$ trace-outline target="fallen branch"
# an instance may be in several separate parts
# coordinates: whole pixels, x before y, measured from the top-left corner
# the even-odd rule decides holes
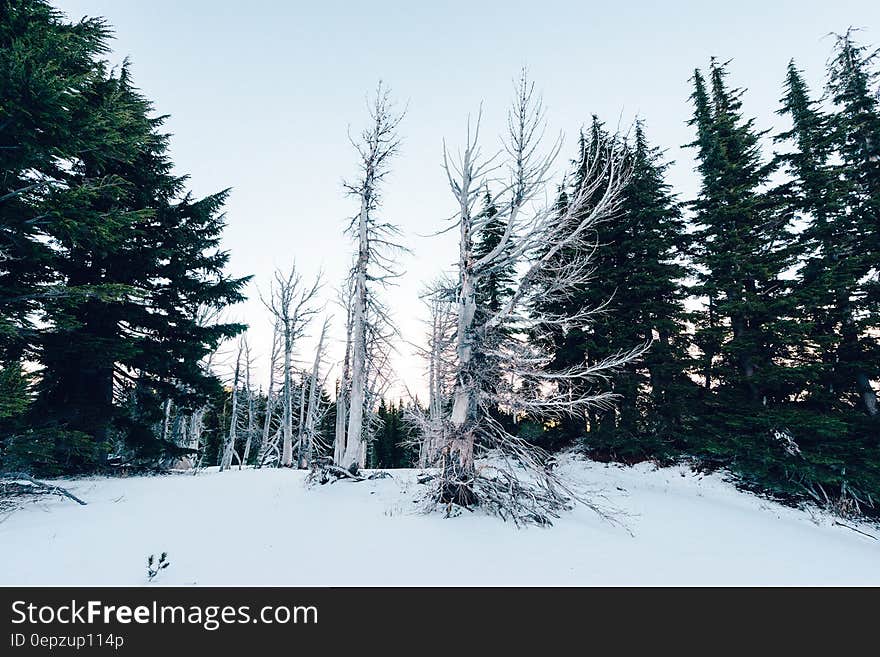
[[[313,468],[308,477],[308,482],[322,484],[333,483],[340,480],[354,481],[355,482],[388,478],[393,478],[390,473],[383,471],[376,471],[365,476],[358,470],[354,469],[346,469],[330,463],[323,463]]]
[[[420,473],[417,477],[417,484],[426,484],[430,481],[436,478],[436,475],[429,473]]]
[[[74,495],[67,490],[59,486],[49,484],[36,480],[26,473],[16,472],[10,472],[6,473],[0,473],[0,480],[23,480],[28,482],[32,485],[46,491],[50,494],[57,494],[72,500],[81,505],[86,505],[87,503]]]
[[[853,531],[870,538],[874,540],[879,540],[876,536],[860,530],[852,526],[842,522],[835,520],[834,523],[835,525],[850,529]]]

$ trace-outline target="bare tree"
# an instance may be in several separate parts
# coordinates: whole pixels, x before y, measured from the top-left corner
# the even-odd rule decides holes
[[[341,304],[346,312],[346,334],[345,351],[340,378],[337,383],[335,432],[334,441],[333,462],[338,465],[342,463],[346,445],[346,432],[348,416],[348,397],[350,388],[351,372],[352,318],[352,307],[351,280],[349,277],[346,288],[341,300]]]
[[[417,428],[415,443],[419,450],[419,467],[424,468],[437,461],[437,451],[444,443],[445,412],[449,405],[454,384],[455,356],[455,341],[457,322],[455,313],[457,296],[455,282],[445,279],[440,279],[429,286],[422,296],[428,311],[426,346],[412,345],[425,362],[428,381],[428,401],[426,409],[421,408],[417,400],[412,398],[406,413],[407,421]]]
[[[277,404],[277,397],[275,386],[278,378],[278,374],[281,346],[283,339],[279,321],[274,319],[273,334],[269,363],[269,377],[266,395],[265,412],[257,459],[257,467],[262,467],[268,452],[271,448],[270,438]]]
[[[247,408],[246,420],[247,424],[245,444],[239,465],[239,469],[247,464],[249,457],[253,440],[256,430],[256,406],[255,408],[256,397],[251,384],[251,379],[252,361],[249,344],[246,334],[242,337],[243,347],[243,355],[245,363],[245,389]]]
[[[592,272],[589,255],[560,266],[557,256],[562,250],[590,254],[593,244],[592,226],[615,215],[627,177],[621,150],[613,144],[597,145],[581,186],[575,190],[562,215],[548,201],[552,170],[561,146],[561,137],[542,153],[545,125],[543,105],[523,70],[509,115],[504,150],[494,157],[483,158],[479,144],[480,115],[472,126],[469,119],[464,149],[453,163],[444,144],[444,169],[458,208],[454,221],[459,230],[459,247],[453,393],[452,409],[446,414],[442,445],[438,455],[440,472],[433,500],[451,506],[481,504],[502,516],[520,522],[547,523],[576,498],[602,513],[599,507],[581,498],[551,470],[547,454],[512,435],[493,418],[490,409],[497,406],[542,417],[557,417],[612,403],[609,393],[572,393],[640,354],[644,348],[616,355],[596,364],[580,364],[562,371],[549,369],[552,356],[539,341],[528,340],[532,327],[571,327],[588,324],[594,308],[556,317],[536,310],[536,295],[565,297],[573,289],[589,282]],[[493,195],[507,227],[498,245],[480,258],[474,255],[474,239],[488,219],[474,207],[485,186],[498,182],[490,177],[501,179],[501,188]],[[496,312],[477,308],[477,290],[484,277],[501,268],[518,271],[511,294]],[[474,464],[476,447],[491,449],[491,459],[478,471]],[[505,164],[495,164],[504,155]],[[574,388],[572,382],[586,384]]]
[[[323,325],[316,351],[308,387],[308,403],[304,421],[300,422],[302,426],[299,459],[300,467],[307,468],[312,464],[318,440],[317,426],[320,419],[320,393],[322,386],[320,371],[325,353],[325,342],[329,328],[330,318],[326,318]],[[306,390],[305,384],[302,391]]]
[[[395,225],[380,220],[377,216],[381,198],[380,187],[390,170],[388,164],[399,148],[397,129],[403,115],[394,112],[388,91],[380,83],[370,107],[370,124],[357,140],[351,140],[359,156],[360,174],[356,181],[345,184],[347,191],[359,200],[360,208],[347,229],[357,240],[357,255],[350,275],[349,328],[347,353],[341,393],[346,419],[344,449],[340,449],[342,444],[341,425],[337,430],[335,454],[342,453],[338,465],[355,471],[364,461],[364,414],[371,396],[368,390],[370,347],[378,348],[377,343],[370,344],[371,339],[382,339],[383,332],[371,320],[389,326],[386,310],[377,300],[373,290],[375,285],[384,285],[401,275],[395,268],[393,255],[403,249],[398,242],[399,230]]]
[[[222,454],[220,464],[220,471],[230,468],[232,464],[233,456],[237,454],[235,449],[235,445],[237,441],[237,429],[239,417],[238,411],[239,399],[239,390],[241,370],[241,362],[244,345],[244,337],[239,342],[236,358],[232,383],[231,400],[231,407],[229,427]]]
[[[302,337],[310,321],[320,310],[317,304],[317,295],[321,286],[321,275],[317,276],[311,284],[306,283],[294,264],[287,274],[276,271],[268,300],[262,301],[274,318],[281,336],[281,344],[283,356],[282,421],[281,429],[282,443],[280,465],[290,467],[293,463],[293,396],[292,361],[294,348],[298,339]]]

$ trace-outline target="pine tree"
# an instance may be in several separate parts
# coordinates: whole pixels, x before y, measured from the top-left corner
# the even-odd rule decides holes
[[[784,492],[806,491],[823,503],[828,492],[846,504],[877,487],[877,443],[854,409],[859,405],[852,397],[857,381],[847,357],[847,339],[851,340],[854,300],[865,298],[863,280],[870,267],[865,258],[867,240],[861,228],[858,213],[850,211],[848,196],[851,165],[840,154],[840,128],[838,116],[824,112],[810,97],[803,75],[792,61],[787,70],[780,113],[791,119],[791,127],[775,139],[788,149],[775,157],[789,177],[775,191],[789,220],[802,226],[795,243],[800,265],[791,294],[791,308],[802,332],[787,368],[794,388],[788,404],[772,413],[777,425],[798,446],[797,458],[788,458],[761,445],[751,451],[761,454],[753,471],[760,486]],[[857,363],[868,371],[869,363]]]
[[[491,252],[500,244],[508,226],[499,212],[488,189],[485,194],[480,227],[474,238],[474,257],[478,259],[483,257]],[[487,274],[476,291],[478,306],[482,312],[496,312],[501,309],[503,302],[510,296],[514,273],[511,266],[507,266],[492,271]]]
[[[148,283],[145,276],[146,262],[153,256],[148,253],[152,214],[145,198],[153,191],[139,188],[137,177],[149,156],[139,161],[142,142],[155,147],[147,117],[148,103],[129,89],[127,67],[119,75],[102,73],[86,90],[86,112],[97,119],[93,128],[100,146],[83,153],[74,160],[69,176],[73,185],[53,195],[52,204],[61,208],[65,221],[46,227],[53,244],[51,267],[64,286],[107,289],[107,294],[53,300],[45,305],[44,316],[47,326],[38,339],[40,360],[43,366],[34,413],[34,421],[90,435],[103,453],[109,452],[110,430],[116,412],[113,395],[117,364],[130,354],[131,345],[119,338],[120,325],[144,297]]]
[[[760,133],[754,127],[754,121],[741,117],[741,90],[726,87],[726,66],[712,59],[710,67],[710,86],[707,90],[701,71],[694,73],[694,118],[689,122],[697,128],[697,140],[691,144],[698,150],[698,169],[703,183],[698,198],[691,203],[696,227],[693,236],[698,285],[695,291],[705,299],[705,310],[696,314],[696,342],[702,350],[702,370],[706,389],[718,383],[724,394],[720,403],[731,408],[760,408],[784,398],[788,391],[781,361],[790,355],[792,324],[785,281],[780,276],[791,263],[790,236],[787,221],[776,212],[774,200],[763,192],[773,166],[761,162]]]
[[[550,367],[558,371],[586,362],[596,364],[611,354],[613,349],[607,339],[608,331],[601,313],[597,313],[588,332],[584,326],[576,325],[564,329],[558,326],[540,327],[531,339],[547,343],[554,357]],[[573,315],[584,309],[602,308],[614,294],[615,284],[604,275],[612,265],[615,256],[604,248],[614,242],[615,222],[605,221],[597,229],[603,233],[602,247],[591,252],[591,264],[596,271],[602,271],[603,276],[594,276],[589,284],[575,286],[567,290],[564,297],[558,294],[541,296],[535,314],[545,313],[556,316]],[[573,171],[560,189],[556,204],[557,217],[568,216],[569,196],[566,188],[575,190],[581,187],[586,176],[592,174],[587,168],[595,161],[597,171],[606,170],[604,158],[615,146],[599,118],[594,115],[588,132],[581,131],[578,142],[578,154],[572,163]],[[542,439],[547,447],[558,447],[583,437],[588,428],[593,437],[602,429],[604,417],[606,431],[611,414],[594,407],[589,413],[589,418],[573,416],[551,424],[551,430]],[[588,255],[574,248],[560,249],[554,258],[554,267],[562,269]],[[587,203],[579,215],[569,215],[574,226],[591,210],[592,203]],[[594,383],[597,390],[610,390],[610,382],[605,380]],[[571,394],[579,394],[572,386]],[[597,234],[595,244],[601,244]],[[542,417],[533,420],[543,421]]]
[[[368,462],[371,468],[409,468],[414,466],[416,456],[412,448],[405,444],[407,440],[411,438],[410,431],[404,418],[405,408],[402,401],[397,404],[389,403],[382,399],[380,403],[377,414],[380,426],[369,446]]]
[[[3,420],[17,419],[24,415],[30,403],[30,397],[28,377],[19,363],[7,363],[0,371],[0,431],[4,429]]]
[[[86,91],[97,74],[94,59],[107,51],[108,27],[102,19],[84,19],[72,25],[45,0],[0,0],[0,171],[0,362],[11,363],[34,356],[33,340],[42,303],[57,298],[90,294],[90,289],[63,288],[51,266],[51,246],[46,242],[47,228],[65,222],[63,207],[53,203],[53,191],[69,185],[66,165],[81,154],[96,147],[95,118],[86,111]],[[70,194],[87,190],[73,189]]]
[[[776,157],[790,177],[777,191],[792,219],[805,224],[797,239],[797,249],[802,261],[795,290],[796,315],[801,318],[804,332],[799,351],[793,366],[800,374],[799,387],[807,389],[811,406],[826,413],[835,407],[843,387],[838,370],[844,312],[862,271],[855,256],[856,228],[853,216],[845,211],[841,166],[835,162],[834,125],[831,117],[825,114],[810,97],[803,76],[792,60],[788,67],[780,114],[791,117],[791,129],[778,135],[774,140],[791,146],[790,150]]]
[[[42,365],[27,423],[34,431],[12,441],[19,459],[34,458],[33,469],[73,471],[94,467],[107,457],[112,439],[120,438],[143,454],[157,456],[161,450],[154,424],[164,401],[173,397],[177,405],[188,406],[210,395],[217,382],[203,372],[198,362],[222,340],[243,328],[234,324],[199,324],[200,307],[221,307],[240,300],[245,279],[231,279],[223,273],[229,255],[217,249],[224,222],[221,211],[226,192],[197,201],[184,194],[185,179],[172,176],[166,135],[161,133],[163,117],[153,118],[151,104],[132,86],[127,63],[113,73],[100,58],[107,49],[108,29],[101,20],[84,20],[72,26],[44,2],[2,2],[0,78],[4,100],[0,118],[5,192],[0,200],[0,346],[4,365],[29,358]]]
[[[684,399],[692,386],[686,376],[688,342],[685,335],[683,306],[685,267],[675,258],[684,246],[682,213],[664,177],[666,166],[659,151],[649,145],[641,121],[636,126],[633,142],[614,146],[625,151],[630,177],[624,188],[620,212],[595,227],[594,277],[589,284],[569,292],[567,309],[603,307],[586,327],[572,327],[566,334],[556,336],[556,366],[561,368],[578,361],[597,363],[619,351],[625,351],[654,340],[653,350],[613,373],[601,384],[618,396],[612,408],[590,414],[586,445],[595,456],[632,461],[648,456],[667,457],[676,448],[672,443],[680,438]],[[598,118],[594,117],[588,133],[582,135],[571,181],[577,186],[593,149],[601,149],[610,139]],[[570,261],[587,254],[566,252],[562,259]],[[563,209],[568,198],[563,189],[557,204]],[[562,432],[578,432],[577,426],[561,426]]]
[[[830,63],[828,88],[837,111],[833,118],[834,135],[838,153],[841,160],[844,203],[853,224],[849,242],[837,247],[860,285],[856,289],[840,290],[839,306],[842,324],[842,341],[838,350],[838,374],[845,389],[854,392],[863,411],[873,418],[878,416],[877,396],[871,382],[880,376],[880,341],[876,336],[880,321],[880,284],[878,278],[880,255],[880,136],[880,103],[875,93],[879,74],[872,68],[878,54],[854,42],[850,29],[846,34],[837,36],[834,55]]]
[[[628,363],[616,378],[614,387],[620,394],[618,429],[619,438],[629,442],[629,451],[651,456],[664,456],[679,448],[673,443],[681,441],[686,404],[692,393],[693,384],[687,376],[689,339],[686,332],[684,301],[687,292],[683,282],[689,271],[682,258],[687,243],[681,209],[664,175],[669,164],[662,159],[662,153],[647,142],[643,122],[636,123],[633,143],[629,145],[631,176],[624,190],[624,200],[617,223],[621,226],[619,242],[613,245],[617,257],[612,275],[618,287],[605,314],[615,322],[610,339],[616,349],[634,348],[641,342],[653,342],[650,350],[638,361]]]

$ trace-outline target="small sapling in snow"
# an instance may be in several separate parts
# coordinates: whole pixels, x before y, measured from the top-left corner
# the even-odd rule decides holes
[[[152,582],[159,572],[167,568],[170,564],[167,558],[167,552],[162,552],[158,560],[155,559],[155,555],[149,555],[147,559],[147,568],[148,582]]]

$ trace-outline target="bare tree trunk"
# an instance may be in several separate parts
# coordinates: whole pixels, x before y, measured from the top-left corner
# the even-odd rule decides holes
[[[292,342],[289,328],[285,328],[284,337],[284,372],[283,395],[283,407],[282,426],[283,438],[281,460],[282,467],[289,467],[292,463],[293,442],[292,431],[292,391],[291,362]]]
[[[303,462],[305,455],[305,421],[306,399],[306,392],[307,388],[306,381],[306,375],[303,371],[300,386],[300,405],[298,417],[297,438],[296,449],[297,455],[296,462],[298,467],[303,467]]]
[[[340,381],[339,390],[337,394],[336,405],[335,438],[334,443],[334,463],[338,464],[342,463],[345,450],[345,433],[347,421],[347,394],[344,382]]]
[[[381,284],[400,275],[393,270],[387,255],[382,250],[401,250],[400,246],[392,241],[398,231],[393,225],[376,222],[372,216],[378,205],[380,184],[387,173],[389,160],[397,152],[399,145],[396,129],[402,117],[392,113],[389,92],[379,84],[374,103],[370,105],[371,125],[362,135],[360,142],[353,142],[360,156],[361,178],[354,184],[346,185],[348,191],[360,200],[359,211],[348,230],[357,236],[357,257],[351,274],[352,288],[350,315],[351,375],[347,407],[348,412],[345,448],[340,466],[354,471],[365,463],[364,420],[368,398],[368,340],[380,339],[374,326],[368,326],[368,313],[378,322],[382,321],[375,302],[368,292],[368,281]]]
[[[293,266],[288,274],[284,275],[276,270],[275,281],[277,288],[273,285],[269,301],[263,300],[264,304],[274,316],[282,332],[283,355],[282,432],[281,466],[290,467],[293,463],[293,441],[292,410],[293,398],[291,370],[292,366],[292,354],[296,340],[301,337],[310,320],[318,311],[313,304],[321,285],[321,277],[317,276],[312,286],[303,286],[302,278]]]
[[[223,471],[231,466],[237,437],[238,408],[238,392],[240,377],[240,371],[242,351],[242,347],[240,343],[236,359],[236,363],[233,380],[232,393],[230,425],[220,464],[220,471]]]
[[[346,344],[341,377],[338,384],[336,403],[336,414],[333,462],[342,468],[346,445],[346,431],[348,419],[348,396],[350,388],[350,370],[352,335],[351,325],[352,309],[350,294],[344,301],[347,315],[346,328]]]
[[[319,382],[321,362],[323,358],[324,344],[329,325],[329,318],[324,323],[317,347],[310,380],[309,396],[304,435],[306,443],[306,447],[304,457],[300,465],[305,468],[309,467],[313,460],[316,431],[316,426],[318,418],[318,405],[320,401],[320,386]]]
[[[471,484],[474,473],[474,429],[478,400],[476,383],[471,369],[472,363],[476,295],[472,267],[474,263],[471,208],[473,194],[471,189],[473,168],[471,144],[469,142],[463,157],[462,170],[463,174],[458,193],[460,220],[459,261],[459,290],[457,314],[458,321],[455,342],[457,369],[452,410],[450,420],[455,435],[448,442],[443,460],[443,478],[447,488],[441,491],[441,501],[470,506],[475,500]]]
[[[247,463],[250,452],[256,424],[254,401],[254,395],[251,386],[251,363],[249,345],[245,336],[244,341],[244,351],[246,367],[245,374],[245,384],[247,399],[247,437],[240,464],[240,468]]]
[[[264,459],[265,451],[268,447],[271,430],[271,425],[276,403],[275,394],[275,380],[280,337],[279,324],[276,318],[275,325],[273,331],[273,340],[270,358],[269,379],[267,391],[265,414],[260,445],[258,450],[257,467],[261,467]]]
[[[368,193],[363,197],[359,223],[359,254],[355,272],[355,282],[353,298],[354,304],[352,322],[352,369],[350,401],[349,405],[346,447],[342,463],[344,468],[351,469],[360,462],[362,447],[363,416],[365,399],[366,369],[366,313],[367,295],[366,288],[368,247],[367,240],[367,210],[370,197]]]

